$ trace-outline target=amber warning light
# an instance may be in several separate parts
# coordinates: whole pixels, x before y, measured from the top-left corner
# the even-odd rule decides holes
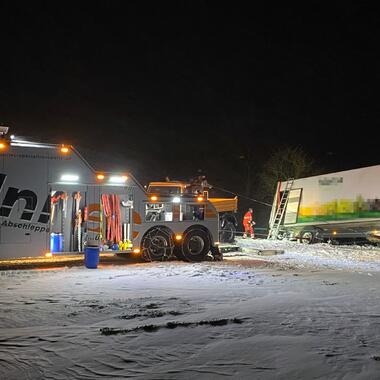
[[[3,151],[7,150],[9,145],[8,142],[3,139],[0,139],[0,152]]]
[[[61,153],[65,154],[69,153],[69,148],[67,146],[63,145],[62,145],[60,149]]]

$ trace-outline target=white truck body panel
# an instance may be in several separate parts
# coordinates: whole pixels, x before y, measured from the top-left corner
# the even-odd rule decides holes
[[[295,180],[291,190],[283,222],[284,227],[296,231],[312,226],[319,227],[332,233],[338,229],[348,236],[354,236],[356,231],[361,236],[368,234],[380,224],[380,165],[332,173],[309,177]],[[273,210],[277,207],[281,191],[285,188],[286,182],[281,182],[274,197]]]

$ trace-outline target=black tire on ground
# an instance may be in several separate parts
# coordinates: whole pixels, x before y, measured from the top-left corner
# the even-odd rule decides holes
[[[142,240],[141,246],[142,248],[142,257],[147,261],[160,261],[164,260],[168,258],[172,255],[174,244],[170,232],[163,228],[154,228],[146,233],[146,234]]]
[[[192,229],[187,232],[184,237],[182,245],[182,253],[185,260],[193,262],[197,262],[201,261],[205,259],[210,250],[210,239],[208,233],[200,229]]]
[[[315,234],[313,231],[309,230],[305,230],[300,233],[300,237],[299,239],[300,243],[305,244],[311,244],[315,242]]]
[[[219,247],[215,246],[210,248],[214,261],[223,261],[223,254],[220,250]]]
[[[220,232],[220,241],[226,243],[233,243],[235,239],[236,229],[235,225],[231,221],[227,221],[224,226]]]

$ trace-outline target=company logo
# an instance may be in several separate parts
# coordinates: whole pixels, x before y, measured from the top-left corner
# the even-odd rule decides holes
[[[31,222],[34,215],[35,215],[38,202],[37,201],[37,195],[33,191],[25,189],[21,190],[15,187],[8,187],[6,192],[2,203],[0,209],[0,217],[9,218],[12,210],[15,206],[19,200],[24,200],[25,204],[24,208],[20,217],[20,221],[24,221]],[[39,213],[37,223],[47,224],[49,222],[50,212],[50,194],[46,200],[42,209]],[[7,175],[0,173],[0,193],[2,192],[4,187]]]
[[[343,183],[343,177],[325,177],[323,178],[318,180],[320,186],[336,186]]]

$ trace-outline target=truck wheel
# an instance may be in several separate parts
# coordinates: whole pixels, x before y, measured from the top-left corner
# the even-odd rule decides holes
[[[142,257],[147,261],[161,261],[165,259],[170,257],[172,253],[174,245],[170,233],[164,229],[156,228],[149,231],[144,237],[141,244],[142,248]]]
[[[182,253],[186,261],[197,262],[204,260],[210,250],[210,240],[208,234],[202,230],[194,229],[187,232],[184,238],[182,246]]]
[[[300,235],[299,241],[303,244],[311,244],[315,242],[315,236],[313,232],[314,231],[302,231]]]
[[[229,243],[233,243],[235,239],[236,229],[235,225],[231,222],[226,222],[225,226],[223,228],[220,232],[220,241],[222,242]]]

